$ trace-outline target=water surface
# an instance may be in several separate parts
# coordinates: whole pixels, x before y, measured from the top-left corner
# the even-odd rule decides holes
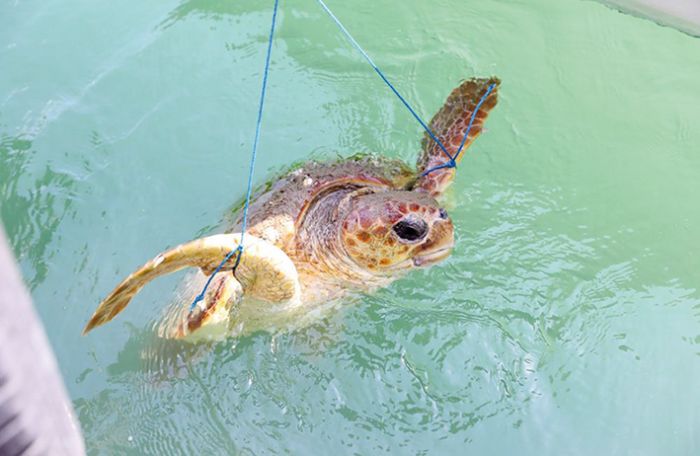
[[[429,118],[460,79],[495,74],[503,79],[500,103],[488,121],[488,130],[470,149],[446,203],[456,224],[457,248],[450,259],[293,331],[262,332],[223,342],[202,353],[156,341],[151,328],[178,284],[175,276],[152,283],[114,323],[81,338],[80,330],[96,305],[126,273],[164,248],[211,231],[244,191],[272,1],[167,0],[126,5],[106,1],[0,1],[0,214],[53,344],[91,454],[448,454],[695,455],[700,451],[700,259],[700,129],[700,40],[677,31],[617,12],[595,2],[571,0],[330,2],[330,6],[423,116]],[[256,180],[257,184],[294,161],[369,151],[413,161],[419,148],[420,128],[311,0],[284,0],[275,44]]]

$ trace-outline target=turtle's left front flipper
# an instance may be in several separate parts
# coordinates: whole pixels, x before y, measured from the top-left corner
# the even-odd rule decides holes
[[[496,106],[500,81],[497,77],[490,78],[475,78],[466,81],[452,91],[442,108],[435,115],[431,121],[430,128],[444,146],[447,152],[459,163],[465,151],[481,132],[485,121],[490,111]],[[422,143],[423,148],[417,163],[417,170],[420,176],[414,187],[424,190],[434,196],[438,196],[443,193],[453,180],[455,173],[455,168],[443,167],[424,175],[428,171],[448,164],[450,159],[438,144],[426,133]],[[466,140],[464,135],[473,117],[473,122]],[[457,154],[464,139],[464,144],[461,153]]]
[[[187,267],[200,267],[206,276],[213,272],[229,252],[236,250],[240,244],[241,234],[221,234],[198,239],[178,246],[155,257],[129,276],[113,290],[111,294],[101,303],[83,330],[83,334],[111,320],[124,309],[145,284],[159,276],[171,273]],[[270,302],[279,302],[299,300],[300,286],[296,269],[293,263],[283,251],[268,242],[250,235],[246,235],[244,249],[238,266],[235,272],[235,280],[216,280],[215,287],[224,287],[223,293],[214,304],[234,299],[238,288],[244,294]],[[230,273],[236,263],[237,252],[227,262],[221,269],[221,274]],[[211,308],[210,314],[221,309],[212,308],[212,302],[207,303],[206,296],[204,310]],[[199,322],[194,329],[202,326],[203,322]]]

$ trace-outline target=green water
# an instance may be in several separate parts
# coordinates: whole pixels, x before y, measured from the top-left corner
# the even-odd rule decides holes
[[[413,275],[299,329],[256,334],[220,343],[205,353],[164,356],[151,329],[177,285],[177,276],[155,282],[113,323],[81,338],[80,329],[102,297],[130,270],[166,247],[211,231],[244,190],[272,0],[141,2],[0,0],[0,213],[56,353],[91,454],[342,454],[697,455],[700,449],[700,40],[612,10],[596,2],[573,0],[329,1],[331,7],[424,117],[430,117],[461,78],[495,74],[503,79],[500,103],[487,122],[488,130],[469,151],[446,203],[456,224],[457,249],[446,263]],[[414,161],[421,130],[311,0],[284,0],[273,57],[256,184],[293,161],[370,151]]]

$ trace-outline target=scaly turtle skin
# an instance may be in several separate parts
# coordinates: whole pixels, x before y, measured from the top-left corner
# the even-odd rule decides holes
[[[332,163],[309,163],[285,175],[251,202],[242,258],[232,275],[237,255],[232,257],[213,280],[208,293],[193,312],[179,311],[161,335],[179,338],[195,333],[205,333],[204,327],[228,326],[231,307],[245,297],[278,310],[301,309],[338,297],[351,290],[371,290],[388,284],[412,269],[438,263],[449,255],[454,243],[452,222],[436,200],[451,183],[455,175],[455,168],[443,168],[423,176],[425,171],[445,163],[449,160],[438,145],[426,133],[415,171],[399,161],[369,157],[356,157]],[[191,266],[199,267],[204,275],[210,274],[228,253],[240,244],[240,218],[228,233],[205,237],[179,246],[154,258],[124,280],[100,305],[86,326],[84,333],[114,318],[146,283],[158,276]],[[490,110],[496,105],[499,79],[469,79],[451,92],[444,105],[431,121],[430,127],[452,156],[456,154],[474,109],[492,83],[496,86],[484,101],[476,115],[465,148],[479,135]],[[204,279],[203,274],[190,285],[193,298]]]

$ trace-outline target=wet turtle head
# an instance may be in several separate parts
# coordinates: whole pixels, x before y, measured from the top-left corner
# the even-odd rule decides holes
[[[341,240],[350,258],[362,268],[382,275],[434,264],[448,257],[454,244],[453,226],[445,210],[441,208],[433,198],[422,192],[396,191],[387,191],[376,193],[360,194],[351,197],[342,204],[348,206],[343,211],[346,215],[341,225]]]

